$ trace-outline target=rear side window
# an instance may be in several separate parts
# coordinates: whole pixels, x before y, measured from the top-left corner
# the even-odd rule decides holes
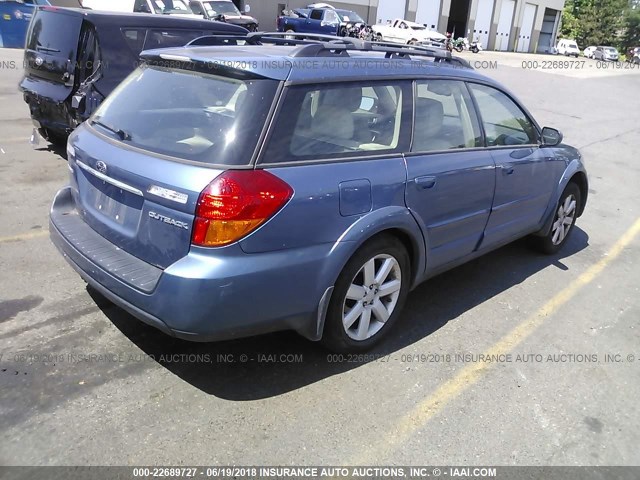
[[[143,50],[146,33],[146,29],[142,28],[129,28],[125,29],[122,29],[122,33],[128,45],[131,50],[136,56]]]
[[[101,62],[101,54],[97,35],[94,27],[86,21],[80,39],[80,46],[78,58],[78,64],[76,68],[78,83],[83,83],[93,75],[97,70]]]
[[[483,146],[479,125],[470,96],[464,83],[459,81],[441,80],[417,81],[417,90],[414,129],[413,152],[424,152],[428,151],[478,147]]]
[[[145,50],[150,49],[174,47],[184,46],[191,41],[204,35],[202,31],[184,30],[155,30],[149,30],[144,46]]]
[[[277,88],[277,82],[270,80],[243,80],[179,70],[143,66],[132,73],[106,100],[91,119],[94,128],[127,144],[153,152],[178,158],[202,163],[232,165],[245,165],[249,164],[265,122]]]
[[[410,97],[407,93],[410,84],[406,82],[383,83],[359,83],[301,86],[289,88],[262,162],[273,163],[306,160],[317,160],[374,154],[394,153],[407,145],[408,137],[401,127],[404,119],[409,119],[411,115]]]
[[[485,132],[487,146],[508,146],[515,145],[536,144],[538,137],[536,128],[523,111],[504,93],[494,88],[477,84],[470,84],[470,88],[476,100]]]

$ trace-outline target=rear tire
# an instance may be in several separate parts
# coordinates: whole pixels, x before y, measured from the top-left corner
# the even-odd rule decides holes
[[[554,219],[549,233],[543,237],[532,237],[533,247],[545,254],[555,254],[564,246],[573,231],[577,216],[581,200],[581,193],[579,188],[576,183],[571,182],[567,186],[562,194],[558,203],[555,209]]]
[[[65,148],[67,143],[68,136],[62,133],[56,132],[46,128],[39,128],[38,130],[41,136],[43,137],[53,145],[58,147]]]
[[[389,235],[382,235],[371,240],[363,245],[348,262],[337,279],[328,309],[322,342],[325,347],[335,352],[361,352],[370,349],[384,338],[397,320],[404,305],[408,294],[410,281],[410,260],[406,248],[397,238]]]

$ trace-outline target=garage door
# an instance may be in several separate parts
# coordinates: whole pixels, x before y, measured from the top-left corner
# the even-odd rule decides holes
[[[495,48],[497,50],[506,51],[509,47],[509,40],[515,4],[515,0],[503,0],[499,18],[498,26],[496,35]]]
[[[527,3],[524,10],[522,25],[518,39],[517,52],[529,52],[530,46],[531,36],[537,8],[536,6],[531,4]]]
[[[422,24],[426,25],[428,29],[434,30],[438,30],[438,23],[440,12],[440,2],[432,0],[418,0],[418,3],[416,15],[416,22]]]
[[[537,50],[538,53],[549,53],[553,45],[556,21],[559,14],[559,11],[547,8],[544,15],[543,22],[539,38]]]
[[[404,19],[406,7],[406,0],[380,0],[377,11],[377,19],[376,23],[380,24],[380,23],[384,24],[397,18]]]
[[[488,48],[489,33],[491,24],[494,2],[494,0],[479,0],[478,7],[474,29],[474,34],[473,39],[479,40],[484,50]]]

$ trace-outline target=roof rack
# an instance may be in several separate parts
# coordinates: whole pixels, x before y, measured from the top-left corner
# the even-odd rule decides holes
[[[425,57],[432,58],[434,62],[442,62],[467,68],[472,68],[468,61],[459,57],[455,57],[447,50],[435,47],[429,47],[386,42],[370,41],[349,37],[342,37],[320,34],[312,34],[292,32],[251,32],[244,36],[224,35],[211,35],[200,37],[190,42],[188,46],[256,45],[268,44],[277,45],[296,46],[301,47],[288,54],[292,58],[343,55],[347,56],[349,51],[374,52],[384,53],[386,59],[410,59],[414,57]]]

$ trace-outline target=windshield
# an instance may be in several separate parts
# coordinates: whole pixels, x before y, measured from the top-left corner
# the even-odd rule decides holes
[[[210,16],[214,16],[220,14],[237,16],[242,15],[237,8],[232,2],[228,1],[207,1],[202,3],[205,10]]]
[[[340,10],[336,10],[336,12],[340,18],[342,22],[363,23],[365,23],[363,19],[356,13],[352,11]]]
[[[183,0],[153,0],[152,2],[154,9],[156,13],[173,12],[179,12],[191,14],[193,13],[192,11]]]
[[[91,119],[94,128],[127,144],[160,154],[203,163],[233,165],[245,165],[249,163],[268,115],[278,82],[271,80],[241,80],[177,69],[143,66],[132,73],[106,100]]]

